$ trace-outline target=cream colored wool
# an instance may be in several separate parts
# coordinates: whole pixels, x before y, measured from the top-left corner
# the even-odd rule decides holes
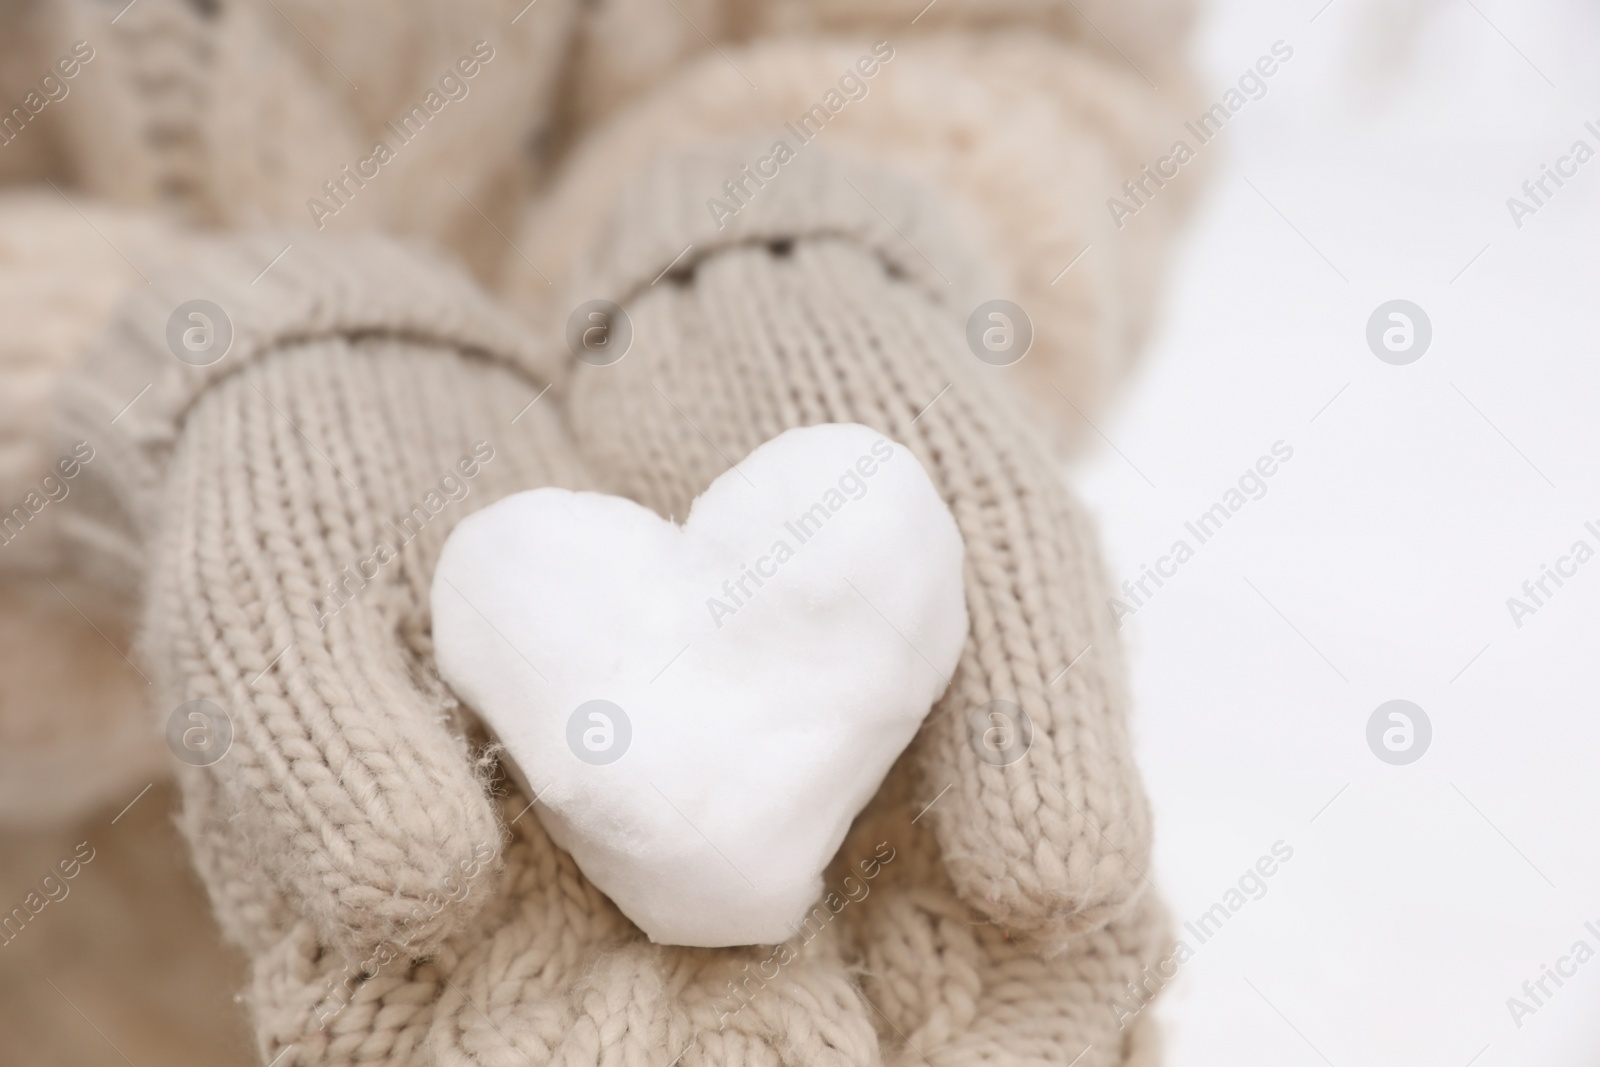
[[[739,159],[703,188],[698,210],[732,178],[781,136],[802,154],[814,151],[783,128],[813,108],[876,40],[888,42],[895,54],[867,83],[867,94],[831,118],[817,143],[933,182],[943,195],[941,204],[993,269],[991,296],[1007,296],[1025,307],[1037,332],[1032,356],[1008,371],[1062,442],[1073,448],[1094,436],[1087,421],[1131,366],[1150,326],[1163,255],[1200,185],[1197,170],[1162,190],[1131,225],[1115,227],[1104,202],[1143,166],[1167,153],[1197,95],[1181,54],[1193,10],[1188,0],[1065,3],[1058,0],[875,0],[868,2],[702,0],[676,11],[653,0],[615,0],[595,7],[584,27],[571,95],[582,129],[550,190],[530,207],[504,289],[534,317],[567,311],[539,305],[558,292],[542,280],[570,273],[620,189],[654,159],[732,137],[749,137],[762,152]],[[714,52],[700,48],[687,20],[722,42]]]
[[[392,246],[361,244],[331,257],[312,248],[252,284],[276,237],[219,249],[198,268],[156,281],[126,304],[66,400],[63,439],[92,435],[106,455],[80,474],[82,502],[71,530],[91,572],[98,558],[122,559],[164,537],[174,558],[151,571],[146,592],[145,648],[165,708],[200,697],[232,707],[266,698],[260,721],[240,717],[225,781],[237,819],[230,826],[298,908],[318,923],[330,945],[362,953],[383,939],[481,843],[495,844],[499,833],[463,748],[438,722],[447,701],[436,681],[423,693],[408,679],[414,665],[394,642],[396,627],[420,641],[425,619],[398,617],[405,594],[425,600],[428,572],[394,564],[323,628],[313,600],[374,549],[385,520],[399,521],[480,437],[493,445],[535,432],[536,422],[499,426],[482,416],[489,403],[510,404],[517,384],[480,356],[536,367],[516,327],[461,277],[421,263]],[[229,310],[235,337],[226,360],[198,369],[172,358],[164,335],[169,310],[200,293]],[[568,475],[558,461],[521,460],[508,444],[475,484],[475,493]],[[221,412],[217,396],[241,398],[256,419],[229,426],[197,456],[172,453]],[[444,346],[476,358],[459,380],[442,376],[429,352]],[[335,339],[364,337],[360,360],[318,358]],[[424,527],[418,539],[431,559],[455,515]],[[285,360],[262,358],[291,348],[310,380],[283,376]],[[150,391],[113,426],[109,417],[144,382]],[[308,689],[265,698],[284,676],[304,679]],[[217,485],[208,485],[191,465],[224,462]],[[203,509],[194,529],[172,519],[176,506],[186,519]],[[377,372],[380,354],[399,365]],[[337,431],[338,443],[307,444]],[[360,489],[343,500],[335,486]]]
[[[70,178],[89,194],[166,211],[196,223],[223,227],[285,226],[354,234],[373,229],[420,237],[447,247],[487,275],[504,250],[503,240],[479,212],[506,215],[537,162],[526,149],[553,109],[563,50],[576,18],[577,0],[541,0],[512,25],[516,9],[495,0],[414,0],[399,7],[387,0],[140,0],[119,14],[98,0],[54,0],[28,23],[40,75],[78,39],[97,49],[44,129],[23,134],[54,137]],[[444,104],[406,144],[385,127],[419,105],[479,40],[494,48],[494,57],[466,82],[467,96]],[[380,138],[391,144],[395,157],[359,188],[340,172],[369,157]],[[307,202],[315,197],[337,207],[324,188],[328,181],[345,182],[350,204],[317,226]]]
[[[954,788],[930,815],[962,896],[1002,925],[1048,940],[1100,926],[1143,887],[1132,867],[1148,849],[1148,817],[1128,748],[1119,652],[1108,617],[1090,526],[1052,476],[1049,458],[992,373],[964,345],[965,310],[973,305],[960,271],[947,280],[929,262],[970,260],[942,230],[940,205],[884,175],[813,156],[720,231],[698,208],[708,174],[725,173],[744,153],[737,147],[660,166],[625,198],[598,242],[600,256],[573,292],[605,292],[633,310],[636,350],[613,368],[578,368],[571,422],[581,448],[619,491],[666,514],[686,514],[689,502],[732,460],[793,425],[840,421],[870,424],[916,452],[945,496],[967,541],[972,641],[945,702],[934,712],[930,780]],[[1033,717],[1036,732],[1029,780],[978,762],[966,742],[965,711],[994,699],[1015,700]],[[1091,653],[1052,689],[1046,683],[1085,649]],[[666,279],[650,283],[690,245]],[[866,200],[889,206],[882,216]]]
[[[81,37],[98,51],[67,97],[0,154],[0,178],[56,181],[78,201],[138,205],[155,229],[283,227],[256,240],[214,234],[215,251],[179,275],[136,264],[157,279],[120,312],[81,375],[58,441],[93,431],[99,456],[63,518],[72,578],[110,605],[144,599],[139,664],[154,681],[149,723],[189,697],[217,700],[235,719],[235,749],[214,769],[183,769],[183,828],[225,934],[251,956],[250,1007],[264,1063],[455,1064],[839,1063],[1148,1064],[1157,1057],[1149,1012],[1121,1032],[1110,1004],[1165,948],[1163,917],[1145,886],[1149,821],[1129,752],[1116,640],[1091,612],[1100,579],[1091,537],[1016,399],[1059,405],[1048,435],[1078,438],[1147,330],[1162,254],[1195,182],[1176,183],[1123,231],[1108,227],[1102,200],[1171,139],[1187,105],[1186,0],[871,0],[867,3],[719,0],[504,3],[142,0],[117,18],[92,0],[39,0],[6,39],[3,87],[23,85]],[[677,513],[726,463],[785,426],[848,416],[902,436],[940,481],[969,538],[973,639],[951,692],[841,850],[831,887],[882,840],[897,852],[874,887],[730,1018],[718,1007],[767,953],[651,947],[547,840],[521,797],[489,783],[495,763],[430,666],[425,592],[439,545],[453,522],[504,493],[538,484],[595,485]],[[325,227],[330,236],[386,231],[446,248],[536,324],[531,337],[458,275],[388,245],[318,241],[305,204],[480,38],[494,42],[497,59]],[[806,111],[877,38],[893,41],[897,58],[728,232],[710,230],[704,202],[778,125]],[[384,523],[415,507],[475,440],[493,441],[496,459],[322,629],[312,600],[371,551]],[[614,368],[567,367],[557,333],[570,306],[595,295],[625,302],[638,330],[635,352]],[[995,294],[1022,301],[1039,330],[1033,353],[1014,368],[982,367],[963,348],[961,325],[974,303]],[[974,761],[958,723],[968,707],[999,695],[1025,705],[1040,729],[1028,759],[1003,770]],[[227,360],[202,372],[175,363],[162,336],[171,307],[198,294],[225,304],[240,334]],[[104,312],[33,315],[53,366],[68,367]],[[495,855],[462,902],[437,901],[483,845]],[[126,691],[88,686],[83,698],[113,722]],[[76,763],[104,797],[131,769]],[[39,677],[21,660],[0,664],[8,697]],[[371,980],[352,978],[374,951],[397,954]],[[30,427],[17,453],[50,454]],[[36,703],[0,703],[8,721]]]
[[[193,272],[159,280],[124,308],[69,400],[67,434],[100,423],[123,381],[155,380],[151,395],[101,440],[120,461],[95,469],[94,499],[113,501],[92,544],[143,538],[151,555],[143,643],[163,707],[203,697],[227,708],[236,729],[232,752],[212,768],[184,770],[185,828],[225,930],[254,957],[250,1002],[266,1059],[288,1064],[658,1063],[711,1064],[1043,1063],[1124,1064],[1154,1054],[1144,1025],[1121,1032],[1110,1004],[1165,947],[1158,907],[1144,894],[1150,822],[1129,749],[1120,663],[1087,523],[1053,475],[1049,455],[963,341],[964,303],[910,246],[968,259],[921,191],[817,154],[784,190],[719,234],[694,210],[702,178],[732,157],[724,152],[658,166],[622,199],[571,293],[613,292],[635,320],[635,350],[612,368],[557,363],[550,348],[533,348],[462,280],[390,247],[317,244],[253,288],[247,278],[272,240],[223,249]],[[966,538],[972,635],[950,690],[839,854],[835,882],[883,841],[896,853],[868,898],[833,922],[737,1013],[728,986],[772,950],[693,951],[650,945],[548,840],[514,789],[492,806],[482,777],[491,770],[429,661],[426,588],[446,531],[465,514],[512,490],[547,484],[602,487],[676,515],[727,463],[788,426],[840,420],[873,424],[915,450],[943,492]],[[447,508],[329,619],[315,602],[344,564],[360,560],[477,439],[495,446],[466,500]],[[164,349],[162,310],[196,291],[235,311],[235,352],[211,369],[184,368]],[[979,762],[967,742],[966,711],[998,697],[1022,704],[1036,729],[1028,758],[1005,769]],[[840,193],[852,185],[887,208],[888,220]],[[444,900],[462,870],[473,870],[465,900]],[[370,981],[353,978],[365,959],[380,963]],[[517,415],[552,380],[553,393]]]
[[[193,242],[153,217],[85,199],[73,203],[48,187],[0,194],[0,407],[0,518],[11,522],[0,544],[0,770],[0,823],[27,825],[70,820],[112,797],[130,794],[166,771],[166,754],[143,714],[149,686],[118,650],[130,647],[135,599],[73,573],[61,557],[61,526],[76,504],[77,479],[57,480],[64,497],[45,504],[19,528],[13,510],[44,494],[40,482],[80,438],[52,447],[49,422],[60,385],[121,297],[144,282],[139,272],[188,255]]]
[[[50,419],[59,382],[74,369],[91,340],[100,332],[118,301],[146,280],[140,272],[185,257],[194,244],[180,232],[143,213],[114,208],[87,198],[72,202],[46,185],[21,191],[0,191],[0,321],[6,325],[0,332],[0,506],[11,507],[48,472],[59,454],[50,451]],[[0,547],[0,572],[34,567],[47,568],[53,563],[54,539],[46,534],[22,537]],[[46,508],[40,520],[49,524],[54,513]]]
[[[1028,309],[1038,330],[1038,356],[1014,371],[1071,442],[1090,434],[1085,419],[1132,360],[1149,322],[1162,253],[1198,182],[1177,182],[1126,228],[1113,228],[1103,201],[1169,147],[1193,98],[1180,52],[1190,21],[1190,0],[976,0],[832,2],[789,0],[609,0],[605,3],[413,0],[399,8],[387,0],[330,5],[312,0],[140,0],[112,24],[97,0],[54,0],[20,26],[42,71],[79,38],[98,47],[68,96],[24,136],[49,141],[58,180],[74,180],[93,195],[165,210],[207,225],[313,227],[309,202],[366,156],[391,122],[419,103],[445,70],[481,39],[497,50],[462,101],[449,103],[320,229],[347,235],[374,229],[426,238],[462,257],[482,281],[512,272],[502,291],[524,305],[552,292],[540,275],[562,277],[621,186],[655,155],[722,138],[772,132],[816,103],[876,38],[891,42],[898,56],[828,129],[825,142],[933,179],[995,267],[999,286]],[[523,235],[514,235],[517,197],[529,182],[559,181],[556,193],[534,198]]]

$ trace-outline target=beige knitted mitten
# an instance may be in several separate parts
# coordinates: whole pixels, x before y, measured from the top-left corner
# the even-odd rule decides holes
[[[942,281],[924,253],[964,286],[966,253],[934,224],[939,209],[903,184],[816,158],[722,232],[703,213],[727,157],[664,165],[626,196],[573,299],[614,298],[632,317],[634,349],[611,367],[575,365],[552,343],[536,350],[462,279],[390,246],[302,245],[254,286],[249,281],[282,242],[235,246],[187,275],[150,286],[122,316],[72,401],[66,433],[104,427],[110,398],[153,384],[133,413],[96,438],[115,459],[95,471],[96,528],[81,531],[93,552],[145,545],[149,574],[144,644],[165,712],[188,700],[212,701],[232,724],[232,748],[212,764],[183,769],[184,825],[225,930],[253,957],[252,1005],[264,1059],[280,1064],[703,1065],[1148,1063],[1154,1054],[1146,1016],[1122,1030],[1111,1005],[1166,943],[1158,905],[1144,892],[1150,822],[1127,742],[1121,660],[1107,619],[1092,536],[1041,448],[962,340],[969,294]],[[460,517],[508,492],[549,484],[617,491],[675,515],[725,467],[789,426],[846,419],[874,425],[915,451],[945,495],[966,539],[971,636],[951,686],[842,848],[825,884],[850,887],[875,863],[870,892],[824,908],[821,931],[782,948],[688,949],[651,945],[553,845],[435,673],[429,652],[427,585],[444,536]],[[205,368],[175,360],[165,334],[173,308],[197,297],[213,301],[232,320],[232,350]],[[984,761],[970,742],[969,712],[997,698],[1018,703],[1032,720],[1032,748],[1006,767]]]
[[[861,1000],[849,1004],[859,1026],[874,1028],[887,1061],[948,1063],[1123,1063],[1155,1052],[1120,1029],[1112,1003],[1160,953],[1166,931],[1157,903],[1144,895],[1149,842],[1148,809],[1129,749],[1122,656],[1108,619],[1094,534],[992,368],[968,350],[964,330],[970,309],[990,296],[970,254],[944,229],[942,206],[905,182],[825,156],[794,163],[720,230],[705,208],[705,197],[750,154],[737,145],[661,165],[623,200],[579,293],[608,294],[628,311],[635,338],[631,352],[615,366],[579,366],[570,389],[571,421],[579,448],[606,488],[678,516],[707,483],[762,442],[793,426],[836,421],[865,422],[908,446],[919,456],[950,506],[964,536],[971,635],[950,687],[842,849],[826,884],[833,889],[885,840],[898,856],[859,909],[844,908],[839,952],[857,973]],[[996,699],[1019,704],[1032,723],[1032,745],[1022,759],[1000,766],[980,758],[969,714]]]
[[[452,908],[413,911],[472,864],[497,854],[502,832],[448,696],[428,667],[427,587],[432,561],[451,525],[472,508],[525,485],[581,483],[580,468],[554,422],[512,416],[537,392],[538,365],[515,323],[491,306],[467,279],[386,242],[341,243],[310,241],[260,276],[282,241],[268,237],[221,246],[188,269],[162,275],[128,301],[64,399],[63,437],[87,437],[104,451],[84,479],[73,535],[83,569],[112,584],[147,557],[143,641],[163,716],[184,700],[214,701],[232,722],[231,749],[207,770],[187,774],[187,826],[220,899],[248,895],[266,911],[222,916],[248,944],[260,943],[269,897],[309,924],[323,944],[356,958],[403,928],[419,951],[431,951],[460,918]],[[210,350],[184,351],[181,340],[197,307]],[[143,388],[143,395],[112,425],[108,416]]]

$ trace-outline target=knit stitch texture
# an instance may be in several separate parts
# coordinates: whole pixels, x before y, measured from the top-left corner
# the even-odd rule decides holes
[[[1093,535],[1013,401],[964,346],[963,298],[915,249],[972,264],[925,189],[821,155],[727,232],[698,213],[700,181],[742,150],[736,145],[662,163],[624,195],[570,296],[615,294],[634,322],[634,349],[608,368],[557,359],[454,274],[405,249],[374,242],[316,242],[264,288],[247,281],[273,242],[226,244],[195,269],[164,277],[127,305],[69,399],[68,433],[97,431],[108,452],[81,543],[142,545],[149,556],[143,650],[165,706],[205,698],[228,710],[234,746],[215,766],[183,769],[183,824],[226,933],[252,955],[251,1006],[265,1059],[287,1064],[771,1064],[1149,1063],[1155,1044],[1143,1018],[1123,1031],[1110,1004],[1166,946],[1161,909],[1145,891],[1150,821],[1129,748],[1120,651],[1107,618]],[[771,947],[718,951],[652,946],[547,838],[431,665],[426,595],[434,561],[453,522],[508,492],[543,485],[602,488],[676,516],[726,466],[787,427],[831,421],[862,421],[908,445],[929,471],[964,533],[971,634],[950,688],[843,846],[825,884],[837,886],[868,856],[891,854],[867,897],[837,911],[824,900],[774,976]],[[160,312],[200,292],[231,311],[235,350],[207,369],[179,365],[166,350]],[[968,740],[967,711],[997,698],[1019,703],[1034,723],[1028,756],[1003,768],[978,759]],[[493,448],[464,495],[411,528],[402,521],[482,441]],[[108,405],[137,379],[156,383],[134,418],[104,429]]]
[[[1088,521],[1063,487],[1051,448],[1080,442],[1149,330],[1163,255],[1197,183],[1192,166],[1123,229],[1105,218],[1104,196],[1166,149],[1193,101],[1183,57],[1191,0],[514,0],[138,0],[29,0],[0,15],[0,107],[11,108],[81,39],[96,55],[1,151],[0,250],[7,325],[0,343],[0,484],[11,503],[79,440],[96,458],[0,555],[0,820],[110,816],[173,766],[179,776],[182,828],[226,939],[243,950],[260,1064],[293,1065],[1148,1064],[1157,1056],[1150,1011],[1119,1027],[1114,1006],[1166,951],[1165,919],[1147,884],[1150,820],[1126,736],[1127,693]],[[892,852],[865,898],[816,912],[818,933],[781,949],[689,950],[651,946],[550,842],[470,713],[436,677],[426,593],[440,546],[456,521],[507,493],[548,484],[626,494],[671,516],[752,448],[789,426],[848,419],[879,427],[917,452],[965,533],[972,634],[950,689],[852,831],[825,883],[837,895],[867,858]],[[893,56],[723,228],[705,203],[871,53]],[[562,334],[573,306],[596,297],[620,302],[633,320],[634,350],[610,368],[574,362]],[[1030,355],[1005,369],[975,361],[962,334],[974,306],[998,296],[1023,305],[1035,329]],[[233,723],[232,750],[206,769],[172,761],[161,729],[185,700],[211,700]],[[191,922],[193,968],[155,967],[101,943],[100,981],[182,999],[164,973],[224,974],[211,926]],[[1035,725],[1027,758],[1003,768],[975,758],[966,715],[994,698],[1021,704]],[[213,366],[187,366],[168,345],[174,309],[199,298],[225,309],[233,345]],[[81,1019],[54,992],[17,1010],[40,1048]],[[79,950],[77,925],[30,927],[39,959]],[[349,177],[382,139],[398,151],[359,184]],[[441,77],[492,46],[494,57],[442,95]],[[142,880],[109,849],[96,878]],[[396,139],[390,125],[408,114],[423,131]],[[178,1044],[202,1033],[149,1020]],[[139,833],[139,808],[116,831]]]

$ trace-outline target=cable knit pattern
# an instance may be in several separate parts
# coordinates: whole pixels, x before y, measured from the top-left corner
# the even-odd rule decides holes
[[[88,40],[97,54],[54,117],[74,180],[91,195],[161,210],[207,226],[325,228],[346,235],[376,229],[421,237],[447,246],[486,275],[504,251],[504,240],[478,211],[501,217],[542,162],[527,150],[530,139],[550,122],[578,0],[541,0],[524,12],[502,0],[412,0],[398,7],[386,2],[321,3],[317,0],[144,0],[110,12],[100,0],[50,0],[39,19],[36,63],[48,64],[76,39]],[[455,68],[482,41],[494,58],[464,79]],[[388,128],[422,106],[423,118],[404,139]],[[393,155],[354,179],[381,139]],[[308,205],[313,197],[338,210],[336,218],[315,218]],[[344,186],[339,200],[326,191],[330,181]],[[439,88],[447,74],[455,79],[449,90]]]
[[[121,173],[94,176],[125,191],[140,190],[139,200],[161,205],[188,218],[217,222],[216,213],[208,211],[203,184],[207,168],[204,121],[219,58],[210,35],[205,3],[157,0],[140,10],[124,12],[107,30],[113,37],[109,60],[120,67],[115,80],[130,122],[120,134],[139,143],[143,151],[126,153],[118,163],[132,162],[139,169],[137,174]],[[77,11],[76,27],[87,37],[105,38],[99,24]]]

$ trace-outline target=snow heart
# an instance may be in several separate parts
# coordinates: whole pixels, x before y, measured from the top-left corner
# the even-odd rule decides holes
[[[627,499],[543,488],[510,496],[462,520],[443,548],[432,588],[433,630],[439,672],[503,743],[551,839],[570,852],[587,877],[657,943],[711,947],[782,942],[793,934],[822,891],[822,872],[954,671],[968,627],[962,580],[963,545],[955,521],[918,461],[906,448],[861,425],[835,424],[791,430],[761,446],[710,485],[680,526]]]

